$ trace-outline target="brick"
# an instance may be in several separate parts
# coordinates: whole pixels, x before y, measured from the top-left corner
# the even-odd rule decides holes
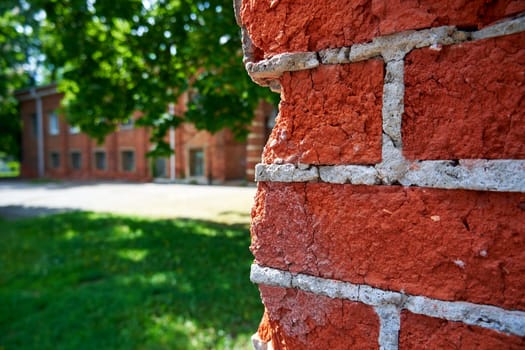
[[[374,37],[411,29],[419,29],[445,25],[453,25],[464,28],[480,28],[499,19],[517,14],[525,10],[525,2],[517,0],[488,1],[480,0],[434,1],[430,0],[398,0],[394,1],[386,0],[367,1],[363,0],[320,1],[268,0],[243,0],[241,14],[243,25],[246,26],[257,51],[263,51],[258,55],[267,57],[286,52],[318,51],[322,49],[349,46],[355,43],[370,41]]]
[[[255,157],[260,159],[263,147],[261,146],[259,150],[254,149],[247,151],[247,157]]]
[[[501,349],[516,350],[525,348],[525,338],[508,335],[494,331],[474,326],[470,326],[455,322],[413,314],[404,310],[401,315],[401,326],[399,338],[399,343],[400,349],[445,349],[484,350]]]
[[[314,183],[300,184],[260,183],[252,215],[252,251],[258,264],[298,273],[345,281],[444,300],[460,300],[515,309],[525,310],[525,281],[522,277],[525,272],[525,194],[410,188],[395,186],[361,186]]]
[[[263,154],[263,162],[268,163],[284,162],[288,163],[329,164],[373,164],[381,161],[381,115],[384,62],[375,59],[350,65],[324,66],[311,70],[284,74],[281,81],[283,89],[280,112]]]
[[[452,25],[460,28],[473,29],[481,28],[500,19],[514,15],[519,13],[525,11],[525,3],[517,0],[490,1],[478,0],[456,0],[452,1],[418,0],[382,0],[380,1],[374,1],[372,6],[374,15],[380,18],[379,28],[382,35],[389,34],[403,30],[412,29],[418,29],[446,25]]]
[[[241,14],[243,23],[246,27],[255,46],[264,52],[264,56],[268,57],[278,53],[317,50],[329,47],[347,46],[354,42],[364,41],[371,38],[373,34],[377,34],[373,27],[374,19],[368,1],[361,0],[357,1],[344,0],[340,1],[319,1],[311,2],[287,0],[281,1],[249,1],[243,0]]]
[[[461,159],[478,158],[501,159],[525,159],[525,104],[523,98],[525,82],[525,32],[503,37],[444,47],[439,51],[426,48],[413,51],[406,57],[405,78],[405,111],[402,124],[403,150],[405,157],[412,159]]]
[[[377,349],[377,342],[379,331],[379,320],[372,307],[358,303],[325,297],[292,289],[288,289],[259,285],[261,296],[265,305],[267,314],[259,328],[259,336],[266,341],[272,338],[274,350],[295,349],[330,349],[334,350],[353,349]]]

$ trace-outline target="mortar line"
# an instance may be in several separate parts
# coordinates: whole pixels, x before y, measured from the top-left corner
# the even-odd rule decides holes
[[[374,307],[374,309],[379,318],[380,322],[380,329],[378,338],[379,350],[399,350],[399,334],[401,323],[401,316],[400,311],[396,306],[391,304],[379,306]]]
[[[516,18],[507,19],[475,31],[467,31],[459,30],[453,26],[442,26],[419,30],[408,30],[372,38],[370,42],[354,43],[353,45],[316,51],[298,52],[287,52],[275,55],[269,58],[255,62],[249,52],[246,52],[249,57],[245,62],[245,67],[248,73],[257,84],[264,86],[273,86],[273,90],[278,91],[275,85],[278,78],[285,72],[313,69],[322,64],[342,64],[358,62],[381,56],[387,61],[394,59],[399,59],[398,55],[403,56],[414,49],[429,47],[438,47],[442,45],[451,45],[466,42],[475,42],[481,40],[519,33],[525,31],[525,13]],[[250,45],[246,44],[246,50],[250,51]]]
[[[455,189],[474,190],[494,192],[525,192],[525,160],[502,159],[498,160],[471,159],[467,160],[413,161],[404,161],[404,163],[394,163],[400,167],[390,172],[388,163],[380,163],[375,166],[371,165],[339,165],[283,164],[257,164],[255,168],[255,180],[263,182],[319,182],[336,184],[371,185],[390,185],[396,181],[405,186],[413,186],[442,189]],[[382,142],[392,142],[388,138]],[[391,150],[400,152],[391,146]]]
[[[411,295],[400,292],[385,290],[366,285],[362,285],[303,274],[291,272],[253,264],[251,268],[250,279],[254,283],[285,288],[293,288],[319,295],[358,302],[374,307],[381,312],[387,310],[391,313],[394,306],[399,312],[405,309],[413,313],[435,318],[439,318],[471,325],[518,336],[525,336],[525,311],[509,310],[496,306],[459,301],[444,301],[423,296]],[[385,309],[379,309],[379,308],[389,306]]]

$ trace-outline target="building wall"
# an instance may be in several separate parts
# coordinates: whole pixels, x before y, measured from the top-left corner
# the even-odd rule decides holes
[[[236,1],[237,19],[244,32],[245,67],[253,80],[282,94],[278,117],[255,173],[259,184],[252,215],[252,249],[255,259],[250,278],[258,284],[266,313],[253,340],[256,349],[460,349],[525,349],[525,104],[525,3],[517,1],[363,1],[311,2],[254,0]]]
[[[42,96],[42,108],[43,116],[42,121],[44,141],[44,177],[87,180],[92,179],[116,179],[140,181],[146,181],[151,179],[150,171],[145,157],[148,145],[147,130],[143,128],[128,130],[122,130],[109,135],[103,144],[99,145],[83,133],[72,133],[69,125],[63,115],[57,114],[62,95],[55,93]],[[22,177],[29,178],[38,177],[38,146],[33,127],[32,115],[36,114],[36,104],[34,99],[21,101],[21,110],[23,126],[23,138]],[[135,168],[131,171],[124,171],[121,166],[121,150],[132,150],[135,155]],[[95,167],[95,150],[104,151],[106,155],[106,169],[100,170]],[[56,113],[59,119],[59,125],[58,134],[52,134],[50,128],[50,118],[51,113]],[[80,153],[80,167],[76,168],[72,163],[72,153]],[[58,164],[53,164],[53,153],[60,155]]]
[[[255,112],[254,120],[250,126],[247,138],[246,155],[246,176],[249,181],[253,181],[255,177],[255,168],[256,164],[260,163],[264,147],[272,129],[275,121],[275,107],[269,103],[264,101],[261,101]]]
[[[34,101],[29,101],[21,104],[20,108],[22,120],[22,141],[21,170],[21,176],[31,178],[38,176],[38,170],[37,165],[38,163],[36,150],[37,148],[37,141],[34,122],[33,115],[36,109]]]
[[[153,180],[154,174],[152,167],[156,160],[146,157],[147,152],[152,148],[148,128],[138,128],[120,127],[118,131],[108,135],[101,145],[82,133],[71,133],[70,128],[64,116],[59,114],[59,133],[55,135],[50,133],[50,114],[58,111],[62,95],[53,92],[54,86],[37,89],[36,92],[43,94],[42,99],[45,173],[44,177],[75,179],[111,179],[141,181]],[[230,180],[244,179],[245,175],[246,143],[235,141],[230,130],[224,130],[213,135],[204,131],[199,131],[189,124],[183,124],[175,130],[175,180],[205,183],[220,183]],[[36,135],[33,129],[33,117],[36,113],[36,103],[28,91],[17,94],[21,102],[21,114],[23,127],[22,148],[23,154],[21,172],[22,177],[29,178],[38,177],[38,147]],[[189,155],[192,150],[203,150],[203,173],[197,176],[190,176],[190,159]],[[130,172],[122,168],[122,158],[125,151],[134,151],[134,167]],[[106,168],[97,170],[95,157],[95,152],[105,152]],[[73,167],[71,156],[72,152],[81,152],[81,166],[78,170]],[[170,158],[163,159],[165,172],[163,177],[171,179]],[[185,99],[183,95],[175,107],[174,113],[179,114],[184,112]],[[58,168],[53,166],[52,153],[59,154],[60,160]],[[139,118],[141,113],[135,113],[134,118]],[[170,142],[168,134],[165,141]]]

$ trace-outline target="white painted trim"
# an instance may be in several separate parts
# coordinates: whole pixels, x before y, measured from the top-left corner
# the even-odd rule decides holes
[[[169,159],[170,167],[170,180],[175,182],[176,178],[176,156],[175,151],[176,153],[175,146],[176,148],[175,141],[175,129],[172,125],[169,130],[169,135],[170,149],[172,152],[170,155]],[[173,107],[173,104],[170,104],[170,112]]]
[[[36,109],[36,117],[37,139],[37,163],[38,177],[45,177],[45,164],[44,126],[43,106],[42,101],[42,95],[33,88],[30,91],[30,95],[32,99],[35,99]]]
[[[15,92],[15,97],[20,101],[26,101],[44,97],[56,94],[58,93],[57,87],[54,85],[50,86],[49,86],[42,88],[38,88],[34,87],[24,91]]]

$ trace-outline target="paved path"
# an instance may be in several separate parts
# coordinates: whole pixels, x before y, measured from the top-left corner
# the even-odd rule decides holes
[[[0,181],[0,215],[9,219],[72,210],[84,210],[100,212],[106,212],[162,218],[194,218],[232,223],[248,223],[250,211],[255,193],[255,187],[215,186],[146,183],[142,184],[97,182],[90,183],[84,182],[71,182],[40,184],[18,181]]]

